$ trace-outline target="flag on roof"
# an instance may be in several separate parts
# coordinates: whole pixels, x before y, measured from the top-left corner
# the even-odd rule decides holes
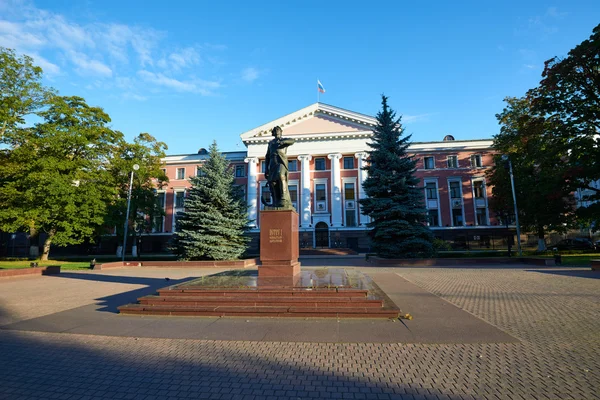
[[[321,93],[325,93],[325,90],[322,84],[318,79],[317,81],[318,91]]]

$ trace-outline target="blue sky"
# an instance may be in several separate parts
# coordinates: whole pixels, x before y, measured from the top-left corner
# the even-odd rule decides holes
[[[168,154],[192,153],[216,140],[222,151],[244,150],[239,134],[317,101],[317,77],[326,89],[322,102],[374,116],[380,107],[380,93],[390,96],[390,105],[401,115],[413,141],[435,141],[450,133],[457,139],[490,138],[499,131],[495,115],[502,110],[504,96],[520,96],[539,82],[545,59],[565,55],[572,47],[589,37],[594,26],[600,22],[600,7],[597,0],[577,1],[427,2],[388,1],[374,2],[324,1],[282,2],[144,1],[0,0],[0,45],[33,56],[44,70],[46,83],[58,89],[61,94],[83,96],[89,104],[104,108],[112,118],[112,126],[131,139],[139,132],[148,132],[169,145]]]

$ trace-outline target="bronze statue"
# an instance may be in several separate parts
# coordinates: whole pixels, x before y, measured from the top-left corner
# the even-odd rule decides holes
[[[266,158],[265,176],[267,180],[267,184],[270,190],[272,200],[270,205],[261,197],[261,201],[267,206],[279,209],[293,209],[288,189],[288,169],[287,148],[295,143],[295,139],[286,138],[282,138],[282,130],[278,125],[271,130],[274,137],[269,143]]]

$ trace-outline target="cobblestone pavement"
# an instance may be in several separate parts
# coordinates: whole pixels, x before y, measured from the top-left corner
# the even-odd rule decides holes
[[[392,270],[404,278],[428,290],[520,339],[521,343],[431,345],[419,344],[237,342],[169,339],[150,339],[8,331],[0,330],[0,399],[155,399],[207,398],[222,399],[334,398],[355,399],[563,399],[600,399],[600,276],[584,270],[555,270],[416,268]]]

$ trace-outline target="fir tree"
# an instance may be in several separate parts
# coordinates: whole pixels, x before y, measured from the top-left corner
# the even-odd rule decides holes
[[[174,250],[181,259],[194,260],[204,259],[219,260],[237,259],[241,257],[247,248],[248,238],[244,234],[249,222],[247,215],[247,208],[239,187],[234,184],[234,177],[227,160],[218,150],[216,141],[209,148],[209,157],[201,167],[201,173],[191,179],[192,187],[185,201],[185,209],[177,223],[177,230],[174,236]]]
[[[368,197],[360,201],[363,213],[371,218],[369,225],[373,252],[382,257],[391,258],[408,258],[432,256],[433,250],[433,236],[430,230],[425,226],[426,214],[423,204],[423,187],[418,187],[419,181],[414,175],[416,162],[406,153],[411,135],[404,136],[404,130],[394,111],[388,107],[386,96],[382,96],[382,109],[376,116],[378,123],[374,130],[373,142],[368,145],[373,149],[369,151],[369,163],[364,169],[369,174],[364,183],[364,189]]]

